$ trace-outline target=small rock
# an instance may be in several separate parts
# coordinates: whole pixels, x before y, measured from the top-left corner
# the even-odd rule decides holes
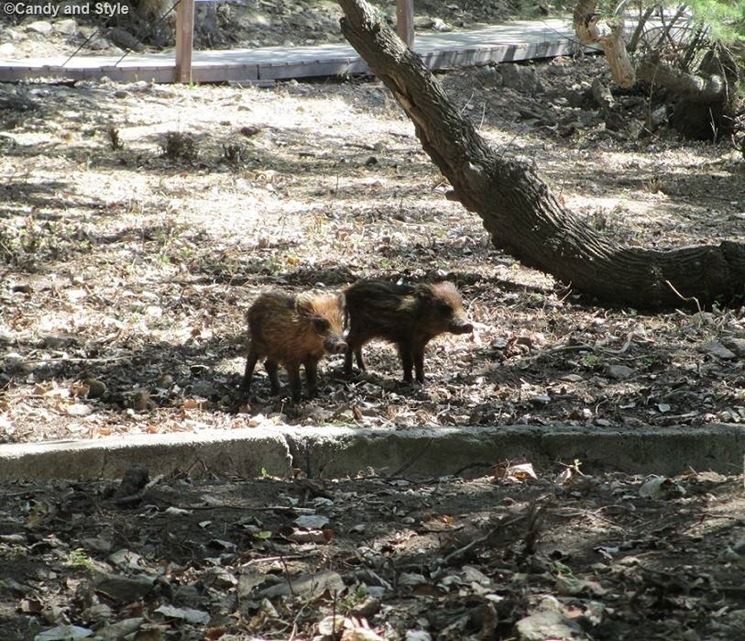
[[[567,374],[560,377],[560,380],[575,383],[579,383],[584,381],[584,377],[580,375],[576,374]]]
[[[702,344],[700,347],[701,350],[718,358],[725,360],[736,358],[736,354],[719,342],[715,341],[710,341]]]
[[[267,29],[271,27],[271,22],[265,15],[257,13],[258,14],[254,14],[246,16],[242,19],[247,25],[264,29],[265,28]]]
[[[544,92],[544,87],[535,69],[529,66],[512,63],[500,64],[498,68],[501,74],[504,86],[518,91],[532,94]]]
[[[75,20],[70,18],[58,21],[53,24],[54,31],[60,34],[68,36],[74,36],[78,31],[78,26]]]
[[[679,484],[666,477],[660,476],[652,476],[643,483],[639,490],[639,494],[642,498],[663,499],[670,499],[679,497],[685,495],[685,489]]]
[[[730,337],[722,340],[723,344],[729,349],[738,357],[742,358],[745,357],[745,338],[740,338]]]
[[[607,376],[612,379],[619,380],[625,380],[633,376],[636,372],[631,368],[624,365],[610,365],[607,369]]]
[[[92,636],[93,632],[92,630],[78,626],[70,625],[63,625],[41,632],[34,637],[34,641],[74,641]]]
[[[435,18],[432,25],[432,29],[439,32],[448,32],[453,30],[453,27],[446,23],[440,18]]]
[[[123,620],[96,630],[96,638],[102,641],[118,641],[124,638],[140,629],[144,622],[144,618],[137,617]]]
[[[52,24],[46,21],[36,21],[31,23],[26,26],[26,31],[29,32],[38,33],[42,35],[47,35],[51,33],[53,29]]]
[[[542,608],[517,622],[516,627],[519,641],[544,641],[548,639],[583,639],[587,638],[577,624],[564,616],[560,612]]]
[[[104,396],[107,390],[106,384],[97,379],[91,378],[84,379],[84,383],[88,388],[87,398],[95,399],[100,398]]]
[[[414,25],[415,29],[429,29],[433,27],[435,20],[428,16],[424,15],[414,16]]]
[[[609,87],[599,78],[595,78],[592,82],[591,89],[593,97],[598,106],[606,110],[613,109],[615,102]]]
[[[469,583],[476,583],[484,586],[488,586],[492,584],[492,580],[477,568],[472,566],[463,566],[463,579]]]
[[[205,624],[209,623],[210,617],[209,613],[203,611],[190,608],[180,608],[168,605],[163,605],[153,611],[168,618],[186,621],[186,622],[196,624]]]
[[[9,56],[14,54],[16,50],[16,46],[9,42],[7,43],[0,44],[0,56],[8,55]]]
[[[155,576],[140,575],[135,578],[130,578],[125,576],[105,573],[98,573],[94,580],[96,590],[105,594],[118,603],[130,603],[138,600],[144,597],[151,592],[155,584]]]
[[[380,610],[381,604],[381,599],[371,596],[367,596],[363,601],[353,608],[352,612],[355,616],[369,618],[375,615]]]
[[[144,49],[144,45],[133,35],[126,30],[118,27],[115,27],[109,31],[108,37],[111,42],[125,51],[128,50],[139,52]]]
[[[215,384],[209,381],[199,380],[192,385],[192,395],[208,399],[218,395],[218,390]]]
[[[416,573],[402,573],[399,578],[398,582],[400,586],[414,587],[425,584],[429,581],[422,574]]]
[[[295,519],[294,523],[298,527],[308,529],[318,529],[322,528],[329,523],[329,518],[322,515],[302,515]]]

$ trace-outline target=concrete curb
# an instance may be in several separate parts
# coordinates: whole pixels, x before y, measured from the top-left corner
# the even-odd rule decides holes
[[[469,468],[474,475],[501,461],[525,457],[538,467],[580,459],[585,470],[599,469],[638,473],[675,474],[690,469],[742,473],[745,448],[745,426],[711,425],[699,428],[679,427],[663,428],[617,429],[559,426],[542,427],[526,426],[404,429],[374,428],[263,428],[226,431],[213,430],[195,434],[141,435],[94,440],[0,445],[0,481],[46,479],[119,478],[129,466],[138,463],[147,466],[152,474],[185,473],[198,478],[206,475],[254,477],[264,473],[285,478],[297,467],[315,477],[353,476],[373,469],[377,474],[396,476],[444,476]]]

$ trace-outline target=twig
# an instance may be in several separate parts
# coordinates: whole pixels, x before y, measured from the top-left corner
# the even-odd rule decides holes
[[[297,634],[298,622],[299,619],[304,610],[308,606],[305,603],[300,609],[294,619],[292,629],[288,641],[294,641],[295,635]]]
[[[698,300],[696,297],[686,297],[681,294],[669,280],[664,281],[670,288],[682,301],[687,303],[692,301],[695,302],[698,312],[701,313],[702,309]]]
[[[523,514],[501,522],[491,529],[484,535],[473,540],[464,546],[448,554],[442,561],[442,565],[447,565],[461,558],[475,547],[487,542],[500,530],[515,524],[526,518],[526,515]]]
[[[640,40],[645,26],[649,18],[651,17],[655,10],[655,6],[650,6],[640,18],[633,34],[627,46],[627,50],[630,52],[634,52]]]
[[[294,598],[296,596],[293,588],[291,579],[290,578],[290,574],[287,565],[286,559],[284,555],[280,555],[280,561],[282,564],[284,569],[290,595]]]
[[[270,562],[281,561],[282,559],[291,560],[299,560],[309,558],[313,556],[312,554],[298,554],[296,555],[288,555],[282,556],[264,557],[260,558],[252,559],[240,565],[240,567],[246,567],[252,565],[261,563]]]

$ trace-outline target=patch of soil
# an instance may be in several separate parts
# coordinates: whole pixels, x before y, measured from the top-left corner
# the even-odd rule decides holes
[[[4,362],[0,371],[0,426],[5,442],[237,427],[267,423],[420,426],[492,424],[698,425],[710,422],[741,423],[745,418],[745,316],[741,308],[647,316],[627,308],[601,308],[492,247],[479,219],[443,197],[448,187],[419,147],[411,125],[379,82],[355,80],[344,82],[288,83],[269,88],[153,86],[79,82],[75,87],[40,85],[11,88],[16,107],[0,111],[2,158],[0,334]],[[742,159],[726,145],[685,144],[663,126],[648,130],[644,116],[650,106],[640,96],[619,93],[614,112],[592,104],[589,79],[605,74],[602,60],[586,58],[529,66],[503,65],[442,75],[443,88],[497,146],[532,158],[563,201],[617,242],[658,247],[742,238],[744,188]],[[426,386],[403,386],[397,354],[388,344],[372,343],[364,349],[369,373],[345,380],[340,356],[322,361],[320,397],[292,407],[284,393],[272,397],[264,370],[258,372],[249,406],[232,415],[244,360],[245,310],[261,290],[339,289],[359,278],[416,281],[447,278],[458,284],[476,330],[473,336],[446,336],[431,342],[425,359]],[[629,124],[623,132],[609,126],[620,118]]]
[[[496,469],[491,477],[420,480],[372,478],[334,481],[222,480],[152,479],[134,469],[122,487],[95,483],[35,483],[0,487],[0,637],[9,640],[62,639],[64,626],[95,639],[201,640],[246,641],[257,639],[380,640],[574,639],[671,641],[732,640],[745,634],[742,585],[745,510],[740,479],[696,473],[673,479],[643,479],[618,475],[585,476],[575,468],[545,470],[534,480],[526,466]]]

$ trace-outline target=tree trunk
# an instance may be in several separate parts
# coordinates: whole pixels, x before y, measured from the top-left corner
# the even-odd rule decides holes
[[[602,47],[614,81],[622,88],[632,88],[638,79],[669,91],[671,106],[670,121],[674,128],[690,138],[709,140],[715,140],[733,132],[735,120],[736,88],[739,77],[737,66],[727,52],[716,47],[710,51],[698,73],[689,73],[684,62],[679,69],[667,62],[651,58],[641,62],[634,70],[623,37],[623,22],[616,19],[611,21],[599,20],[596,12],[596,0],[578,0],[573,16],[574,26],[578,39],[584,44],[594,44]],[[664,30],[655,48],[674,43],[671,31],[676,22],[685,14],[682,6]],[[695,47],[702,45],[702,39],[696,36],[690,44],[689,53],[695,53]],[[642,20],[647,20],[651,13],[647,12]]]
[[[612,21],[599,21],[595,12],[596,0],[580,0],[576,6],[573,17],[575,33],[582,44],[595,45],[602,47],[614,81],[621,87],[626,88],[633,87],[636,81],[634,68],[629,57],[624,37],[624,24],[622,19],[618,18]]]
[[[717,301],[730,302],[745,294],[745,245],[726,241],[717,246],[708,245],[663,251],[617,246],[593,230],[562,206],[528,161],[504,156],[479,135],[471,122],[463,118],[418,56],[406,48],[392,29],[377,19],[373,8],[363,0],[338,0],[345,14],[341,22],[342,32],[382,82],[387,86],[414,124],[417,136],[423,147],[454,188],[448,197],[459,202],[482,218],[494,244],[528,265],[547,272],[581,292],[614,304],[625,304],[640,308],[658,308],[690,304],[694,298],[703,306]]]

